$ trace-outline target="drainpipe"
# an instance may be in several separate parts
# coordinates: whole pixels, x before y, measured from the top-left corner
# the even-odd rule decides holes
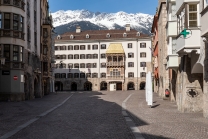
[[[138,87],[138,39],[135,41],[137,41],[136,46],[136,55],[137,67],[137,90],[139,90]]]

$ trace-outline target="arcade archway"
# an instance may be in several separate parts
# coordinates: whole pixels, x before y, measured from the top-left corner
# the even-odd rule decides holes
[[[92,83],[88,81],[86,82],[85,82],[84,86],[84,90],[87,91],[91,91],[92,89]]]
[[[100,83],[100,90],[107,90],[107,82],[104,81]]]
[[[55,91],[63,91],[63,83],[59,81],[56,81],[55,84]]]
[[[71,90],[73,91],[77,91],[77,83],[76,82],[72,82],[71,85]]]
[[[145,82],[141,82],[140,85],[140,90],[144,90],[145,89],[145,85],[146,83]]]
[[[133,82],[129,82],[127,86],[127,90],[135,90],[135,87]]]

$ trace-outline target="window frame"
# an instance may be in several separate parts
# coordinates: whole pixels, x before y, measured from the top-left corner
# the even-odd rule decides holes
[[[146,52],[141,52],[140,54],[140,58],[146,58]]]
[[[134,72],[128,72],[128,76],[129,78],[133,78],[134,76]]]
[[[128,62],[128,67],[134,67],[134,62]]]
[[[133,52],[129,52],[128,54],[128,58],[134,58],[134,53]]]
[[[140,48],[146,48],[146,43],[142,42],[144,43],[140,43]]]
[[[132,43],[128,43],[128,48],[133,48],[133,44]]]
[[[101,49],[106,49],[106,44],[101,44]]]

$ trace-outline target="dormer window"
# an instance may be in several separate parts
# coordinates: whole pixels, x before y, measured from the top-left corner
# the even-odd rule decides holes
[[[140,36],[140,32],[136,32],[138,33],[135,35]]]
[[[110,34],[108,32],[106,35],[107,38],[110,38]]]
[[[59,35],[58,34],[57,39],[61,39],[61,36]]]
[[[123,37],[127,37],[127,35],[124,31],[123,36]]]
[[[86,38],[89,38],[89,34],[86,34]]]
[[[74,37],[71,33],[70,38],[71,39],[75,38]]]

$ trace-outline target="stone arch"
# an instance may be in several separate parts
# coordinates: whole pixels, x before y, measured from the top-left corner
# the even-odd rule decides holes
[[[63,83],[60,81],[55,81],[55,91],[63,91]]]
[[[140,90],[144,90],[145,88],[146,83],[144,81],[140,83]]]
[[[87,91],[91,91],[92,89],[92,83],[88,81],[87,80],[84,84],[84,90]]]
[[[72,82],[71,85],[71,91],[77,91],[77,83],[76,82]]]
[[[106,81],[102,81],[100,84],[100,90],[107,90],[107,82]]]
[[[128,82],[127,86],[127,90],[135,90],[135,86],[133,82]]]
[[[34,96],[37,97],[35,98],[40,97],[39,90],[39,76],[37,74],[34,78]]]

